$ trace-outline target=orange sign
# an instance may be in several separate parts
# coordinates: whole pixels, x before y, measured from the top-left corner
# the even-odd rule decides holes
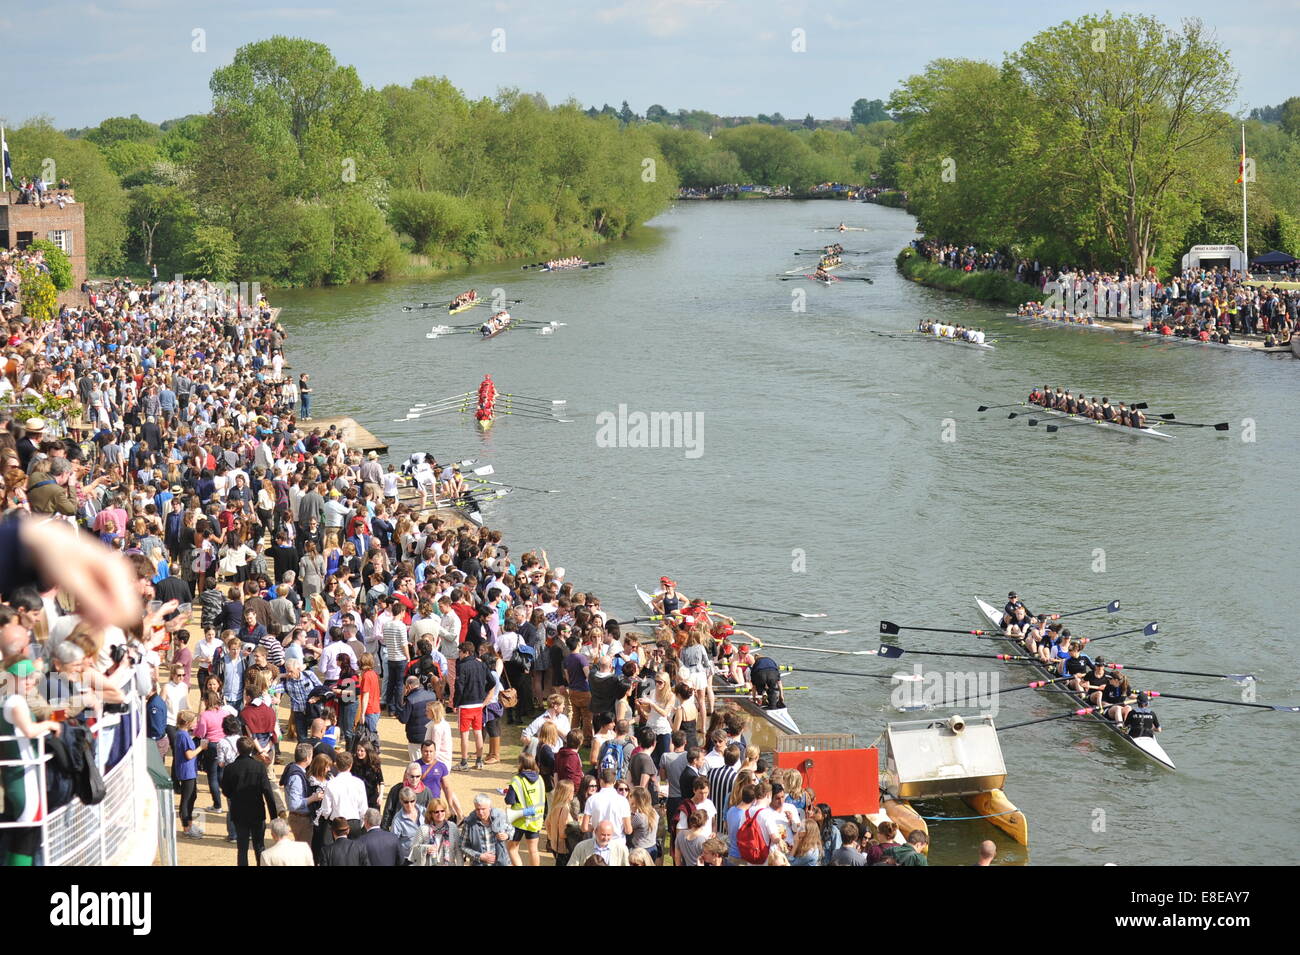
[[[836,817],[879,812],[879,785],[878,752],[875,748],[864,749],[788,752],[776,753],[777,765],[782,768],[798,770],[802,777],[805,790],[813,790],[816,802],[826,802]]]

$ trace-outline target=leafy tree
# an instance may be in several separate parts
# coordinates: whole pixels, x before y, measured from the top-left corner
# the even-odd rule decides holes
[[[1290,97],[1281,105],[1279,118],[1282,128],[1289,136],[1300,136],[1300,97]]]
[[[53,319],[58,314],[57,293],[54,282],[49,275],[26,263],[19,263],[18,268],[20,283],[20,298],[24,315],[28,317],[38,326]]]
[[[148,267],[154,264],[156,241],[161,229],[164,238],[171,240],[164,245],[172,248],[189,240],[193,227],[195,215],[193,205],[178,186],[149,183],[132,190],[130,222],[144,263]]]
[[[669,115],[667,111],[662,105],[657,104],[653,104],[647,108],[646,116],[646,120],[652,122],[663,122]]]
[[[51,241],[44,239],[34,239],[30,244],[29,248],[42,251],[44,261],[49,271],[49,277],[56,291],[65,291],[71,288],[73,283],[73,272],[71,263],[66,253]]]
[[[232,231],[219,226],[200,225],[195,229],[187,251],[188,267],[186,271],[195,276],[220,282],[229,281],[234,277],[239,256],[239,250]]]
[[[149,143],[157,141],[160,137],[161,130],[157,125],[141,119],[136,113],[128,117],[114,117],[104,120],[96,127],[86,132],[85,138],[101,147],[107,147],[120,142]]]
[[[619,114],[620,121],[625,125],[630,124],[635,119],[635,115],[626,100],[623,100]]]
[[[805,129],[812,130],[816,130],[818,124],[810,112],[805,117],[802,124]]]
[[[127,187],[133,184],[131,179],[147,174],[152,167],[161,157],[156,145],[152,142],[120,139],[101,147],[110,168]]]
[[[883,101],[879,99],[868,100],[863,97],[854,102],[851,111],[850,122],[855,125],[869,125],[873,123],[889,120],[890,116]]]

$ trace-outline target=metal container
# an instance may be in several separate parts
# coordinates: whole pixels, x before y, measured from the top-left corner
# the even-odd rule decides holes
[[[897,722],[888,725],[885,736],[887,750],[885,771],[886,787],[890,794],[901,799],[920,799],[929,797],[958,796],[1002,788],[1005,782],[1006,770],[992,716],[985,714],[965,721],[960,717]]]

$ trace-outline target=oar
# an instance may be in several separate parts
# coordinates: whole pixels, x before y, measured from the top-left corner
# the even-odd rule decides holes
[[[474,396],[474,392],[466,392],[438,399],[430,403],[421,403],[411,406],[411,411],[447,402],[453,402]]]
[[[1108,634],[1093,638],[1080,638],[1082,643],[1087,644],[1094,643],[1100,640],[1137,633],[1141,633],[1147,636],[1155,636],[1159,631],[1159,627],[1157,621],[1153,621],[1142,627],[1129,630]]]
[[[869,678],[884,680],[893,680],[893,674],[881,674],[859,673],[844,671],[834,671],[782,665],[778,668],[783,671],[792,672],[797,670],[804,673],[812,673],[828,675],[839,675]]]
[[[811,635],[838,635],[847,634],[852,631],[847,629],[831,630],[818,630],[794,628],[783,627],[771,625],[751,623],[746,622],[742,625],[746,628],[766,629],[789,632],[801,633]]]
[[[1067,711],[1061,714],[1041,718],[997,727],[999,732],[1050,721],[1082,716],[1092,713],[1093,709],[1080,709]]]
[[[1046,680],[1033,681],[1026,684],[1021,684],[994,692],[989,696],[999,696],[1006,693],[1029,689],[1038,689],[1071,680],[1074,676],[1067,676]],[[951,700],[945,700],[934,704],[938,706],[953,706],[970,700],[971,694]]]
[[[1120,600],[1114,600],[1107,604],[1102,606],[1069,612],[1048,614],[1048,616],[1054,619],[1059,619],[1065,617],[1095,612],[1104,610],[1108,613],[1115,613],[1119,611],[1120,607]]]
[[[963,630],[912,626],[901,626],[889,621],[881,620],[879,626],[879,633],[896,636],[901,630],[909,630],[933,632],[951,634],[971,635],[994,634],[1000,634],[1001,630]]]
[[[1255,682],[1255,676],[1250,674],[1228,674],[1178,670],[1139,666],[1119,663],[1109,663],[1108,666],[1118,670],[1132,670],[1180,675],[1187,675],[1225,679],[1241,684]]]
[[[754,692],[749,689],[736,687],[736,688],[714,689],[715,696],[751,696]],[[808,690],[812,688],[807,686],[782,686],[782,692]]]
[[[838,281],[861,281],[870,284],[874,284],[874,280],[868,277],[850,276],[833,276],[831,277]]]
[[[879,651],[873,651],[876,655],[886,658],[898,658],[905,654],[942,656],[947,657],[964,657],[980,659],[994,659],[1006,661],[1031,661],[1031,657],[1006,654],[981,654],[957,652],[946,652],[907,650],[896,646],[881,644]]]
[[[498,398],[509,398],[531,400],[546,403],[553,405],[562,404],[567,404],[567,400],[563,399],[550,399],[513,393],[499,393]]]
[[[572,419],[558,418],[543,414],[538,414],[517,410],[511,410],[507,409],[499,411],[494,410],[494,414],[509,415],[514,415],[537,419],[550,421],[556,423],[574,423]]]
[[[1172,420],[1173,416],[1155,415],[1153,417],[1162,420],[1164,424],[1168,425],[1192,427],[1197,428],[1211,428],[1218,431],[1226,431],[1230,430],[1230,425],[1226,422],[1222,422],[1214,424],[1181,422],[1180,421]]]
[[[992,410],[1011,407],[1019,407],[1024,403],[1020,402],[996,406],[984,406],[982,405],[977,408],[977,412],[985,412],[989,410]]]
[[[740,605],[734,605],[713,601],[709,601],[709,605],[720,607],[727,609],[738,609],[777,615],[794,616],[805,618],[823,618],[828,615],[825,613],[817,613],[795,612]]]
[[[556,490],[548,490],[525,487],[511,484],[505,484],[501,482],[496,482],[479,479],[475,479],[478,483],[506,487],[510,487],[517,490],[523,490],[538,493],[546,493],[548,494],[561,493]]]
[[[754,643],[759,648],[773,648],[804,652],[811,652],[840,655],[865,655],[874,656],[879,655],[877,651],[873,650],[848,651],[823,648],[768,643],[755,639]]]
[[[1232,701],[1147,690],[1148,697],[1158,697],[1205,702],[1232,706],[1236,706],[1265,709],[1283,712],[1300,712],[1300,706],[1285,706],[1237,701]]]

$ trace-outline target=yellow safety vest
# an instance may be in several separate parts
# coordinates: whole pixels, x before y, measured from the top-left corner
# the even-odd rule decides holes
[[[511,782],[511,786],[521,801],[514,808],[536,807],[537,811],[532,817],[521,817],[513,823],[514,827],[526,832],[540,832],[543,826],[545,817],[545,790],[543,781],[539,775],[536,781],[531,783],[521,775],[516,775]]]

